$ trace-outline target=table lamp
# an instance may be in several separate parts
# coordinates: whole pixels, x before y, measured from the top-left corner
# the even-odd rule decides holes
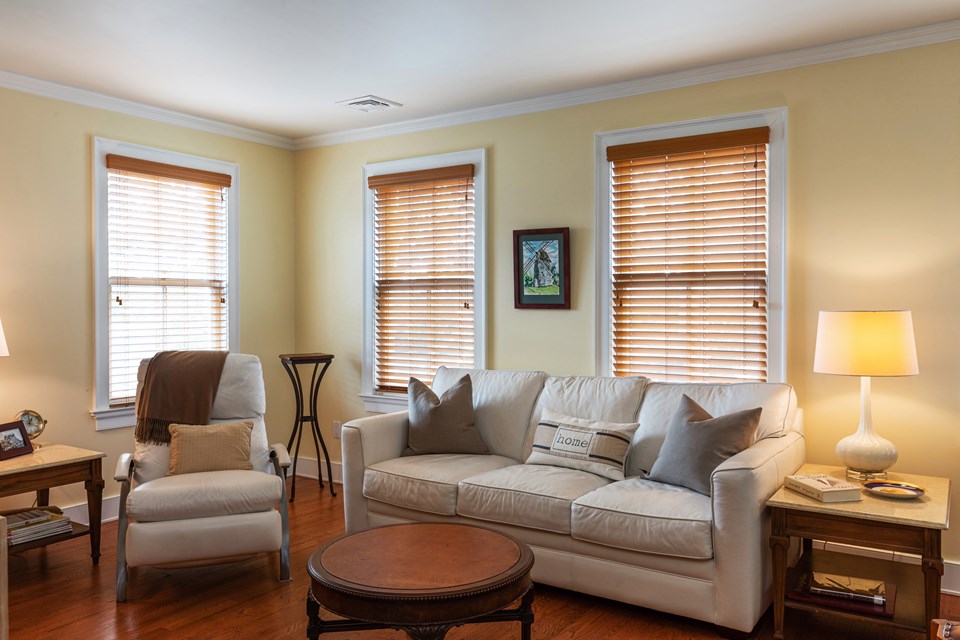
[[[844,438],[837,444],[836,453],[847,468],[847,477],[861,481],[886,477],[886,470],[896,462],[898,455],[894,444],[876,434],[873,429],[871,410],[871,377],[918,375],[918,367],[911,311],[820,311],[817,334],[814,371],[820,373],[861,376],[860,422],[856,433]]]
[[[4,335],[2,321],[0,321],[0,357],[9,356],[9,352]]]

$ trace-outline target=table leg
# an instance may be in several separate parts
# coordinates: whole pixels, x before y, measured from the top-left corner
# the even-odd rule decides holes
[[[930,620],[940,618],[940,598],[941,580],[944,570],[944,566],[941,549],[941,530],[926,529],[924,533],[924,548],[921,565],[924,576],[925,624],[929,626]],[[929,629],[930,638],[934,638],[933,631]]]
[[[534,620],[534,616],[532,608],[534,597],[534,590],[532,586],[524,595],[521,601],[519,614],[521,623],[521,640],[531,640],[532,625]]]
[[[36,491],[37,497],[37,503],[38,507],[43,507],[49,505],[49,488],[44,489],[39,489]]]
[[[102,495],[105,483],[102,477],[102,459],[98,458],[91,461],[90,466],[90,479],[83,483],[87,493],[87,502],[90,533],[91,556],[95,565],[99,565],[101,534],[102,504]]]
[[[307,593],[306,608],[308,617],[307,636],[309,640],[318,640],[320,634],[322,630],[319,613],[320,606],[318,602],[313,598],[312,590]]]
[[[328,361],[324,363],[323,368],[318,371],[319,363],[315,364],[311,378],[310,399],[311,417],[313,428],[315,448],[319,438],[319,444],[323,450],[323,456],[326,462],[327,474],[331,496],[337,496],[333,486],[332,469],[330,458],[326,445],[319,427],[317,405],[319,393],[320,385],[327,369],[332,364]],[[318,475],[320,479],[320,487],[323,488],[322,472],[319,467],[320,457],[320,450],[317,451],[318,461]]]
[[[772,555],[773,585],[774,633],[774,639],[783,640],[785,590],[786,582],[787,557],[789,546],[789,537],[785,535],[785,514],[782,509],[772,508],[772,532],[770,540]]]

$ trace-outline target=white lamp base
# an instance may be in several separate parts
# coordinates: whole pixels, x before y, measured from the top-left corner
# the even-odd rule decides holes
[[[896,462],[899,455],[894,444],[873,432],[870,399],[870,377],[863,376],[861,380],[861,417],[857,432],[840,440],[836,447],[836,453],[847,469],[847,477],[861,481],[886,478],[886,470]]]

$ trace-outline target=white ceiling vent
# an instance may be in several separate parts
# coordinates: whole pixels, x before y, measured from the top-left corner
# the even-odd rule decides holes
[[[365,112],[370,112],[381,111],[392,108],[397,108],[402,107],[402,104],[373,95],[368,95],[360,97],[336,102],[336,104],[355,110]]]

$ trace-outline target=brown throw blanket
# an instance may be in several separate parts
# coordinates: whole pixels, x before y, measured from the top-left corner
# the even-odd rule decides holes
[[[166,351],[157,353],[148,364],[137,407],[137,419],[135,433],[136,441],[142,443],[165,444],[170,442],[169,425],[173,423],[204,425],[209,423],[227,352],[213,351]]]

